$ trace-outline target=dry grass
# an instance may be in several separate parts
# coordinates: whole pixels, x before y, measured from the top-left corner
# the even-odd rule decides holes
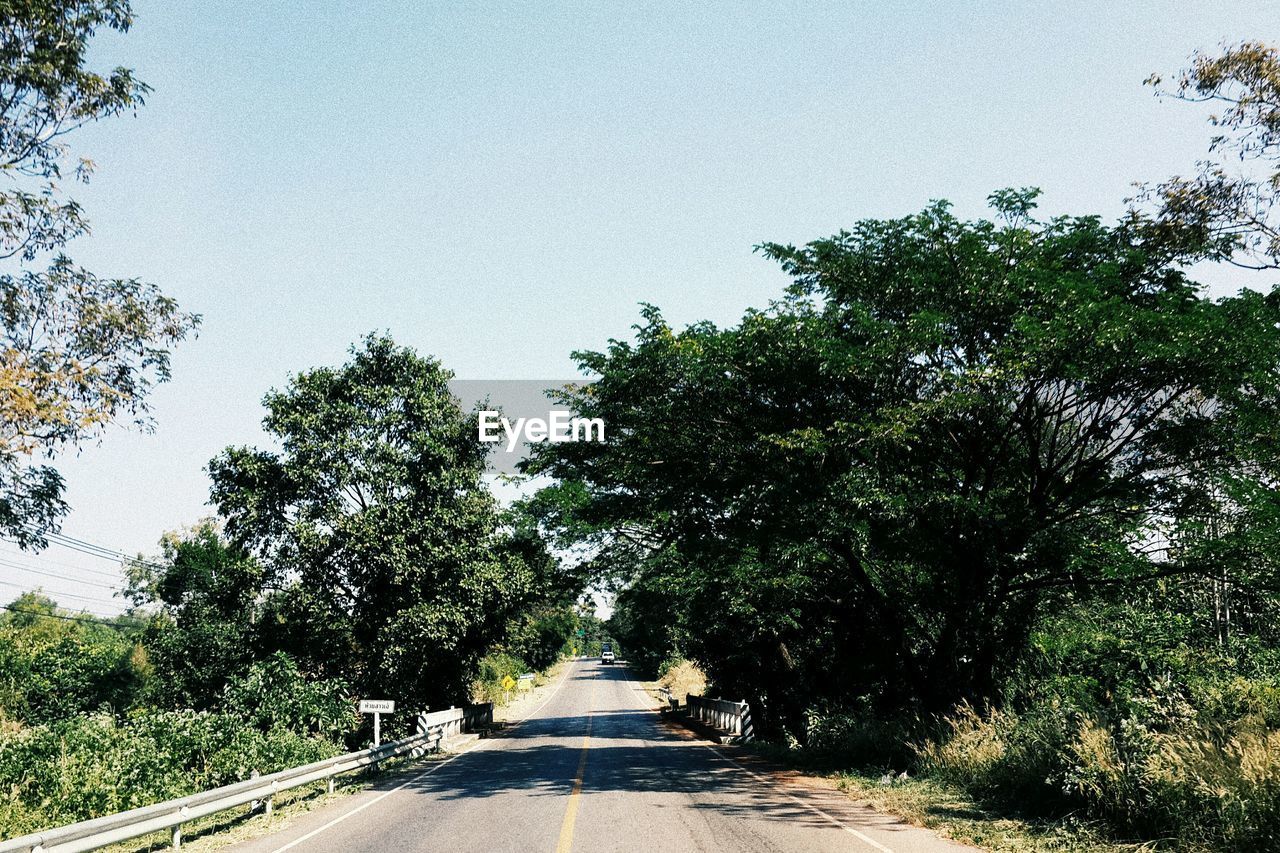
[[[683,704],[686,704],[688,695],[704,695],[707,687],[707,681],[705,673],[694,661],[682,660],[667,668],[657,681],[658,685],[666,689]]]
[[[958,777],[970,780],[988,774],[1005,759],[1007,748],[1003,735],[1012,721],[997,711],[984,718],[966,703],[945,720],[948,729],[946,737],[927,741],[916,750],[923,767],[945,779],[954,780]]]
[[[979,806],[959,788],[931,780],[911,780],[883,786],[874,778],[858,774],[838,774],[834,779],[839,788],[857,800],[865,802],[880,811],[900,817],[913,824],[925,827],[954,840],[970,844],[995,853],[1142,853],[1158,849],[1152,846],[1107,842],[1087,824],[1070,822],[1036,823],[991,813]]]

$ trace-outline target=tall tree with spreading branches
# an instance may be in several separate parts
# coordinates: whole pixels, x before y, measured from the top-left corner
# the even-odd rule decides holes
[[[89,230],[80,206],[66,193],[66,184],[88,181],[95,163],[70,151],[68,136],[88,123],[138,109],[149,90],[127,67],[101,72],[87,68],[89,41],[100,28],[126,32],[133,21],[129,3],[124,0],[22,0],[0,3],[0,533],[27,547],[39,547],[65,511],[62,478],[52,463],[59,452],[97,438],[108,424],[123,422],[149,428],[148,395],[154,386],[169,379],[170,347],[192,332],[199,321],[152,285],[135,279],[101,277],[75,264],[66,253],[67,243]]]

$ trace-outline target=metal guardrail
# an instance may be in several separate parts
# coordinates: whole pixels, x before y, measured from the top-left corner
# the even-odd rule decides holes
[[[726,732],[743,742],[754,740],[754,732],[748,703],[708,698],[691,694],[687,696],[687,703],[690,716]]]
[[[184,823],[229,809],[259,801],[264,802],[264,814],[271,815],[274,796],[280,792],[328,778],[331,793],[334,776],[363,768],[403,754],[421,755],[440,746],[446,737],[492,721],[492,705],[488,704],[419,715],[419,730],[411,737],[247,780],[207,791],[120,813],[43,831],[0,842],[0,853],[74,853],[91,850],[161,831],[171,830],[173,848],[180,848]]]

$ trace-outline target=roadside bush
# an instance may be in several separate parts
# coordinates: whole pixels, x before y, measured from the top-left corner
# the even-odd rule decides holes
[[[236,716],[197,711],[162,711],[149,709],[132,712],[122,721],[108,714],[82,714],[54,723],[0,734],[0,835],[11,836],[138,807],[248,778],[255,769],[264,774],[328,757],[341,751],[335,744],[318,737],[300,735],[278,727],[263,732]]]
[[[1082,801],[1089,815],[1105,819],[1118,831],[1125,834],[1165,835],[1175,829],[1176,815],[1157,814],[1158,802],[1150,795],[1151,758],[1159,747],[1152,733],[1140,724],[1130,719],[1122,721],[1115,730],[1090,719],[1083,724],[1077,737],[1068,747],[1069,767],[1063,778],[1064,794],[1076,796]]]
[[[945,719],[946,733],[940,738],[927,740],[916,749],[920,759],[920,771],[942,780],[961,785],[973,792],[992,793],[1000,787],[1000,775],[1007,760],[1009,736],[1017,718],[996,711],[985,719],[966,704],[955,715]]]
[[[810,709],[805,716],[805,746],[815,759],[819,757],[825,762],[836,766],[869,770],[901,770],[911,765],[914,755],[911,745],[916,724],[910,720],[887,720],[870,713],[860,701],[851,709]]]
[[[1242,720],[1223,742],[1188,734],[1164,738],[1152,764],[1153,788],[1166,813],[1180,817],[1180,835],[1210,842],[1226,850],[1275,849],[1280,846],[1280,732],[1268,728],[1261,718]]]
[[[528,671],[525,662],[514,655],[504,652],[492,652],[481,659],[477,677],[472,686],[472,698],[474,702],[489,702],[502,703],[508,697],[502,686],[503,679],[508,676],[514,680],[521,674]]]
[[[1217,732],[1193,725],[1173,734],[1157,734],[1129,720],[1114,731],[1092,722],[1085,725],[1071,750],[1076,763],[1067,777],[1068,787],[1080,798],[1089,814],[1105,818],[1122,831],[1146,837],[1173,838],[1184,844],[1224,850],[1280,850],[1280,733],[1268,728],[1260,717],[1238,721],[1230,732]]]
[[[1275,650],[1254,635],[1219,640],[1205,631],[1203,622],[1146,602],[1102,602],[1052,615],[1035,635],[1019,667],[1005,679],[1002,703],[982,711],[966,704],[937,719],[877,717],[871,697],[809,710],[806,716],[805,757],[823,764],[867,770],[907,770],[957,787],[991,808],[1021,816],[1092,821],[1122,840],[1156,840],[1180,850],[1280,850],[1280,667]]]
[[[1122,696],[1090,717],[1052,701],[1017,714],[999,710],[983,715],[966,706],[944,720],[942,733],[918,745],[919,772],[963,788],[976,798],[1017,812],[1061,816],[1077,813],[1105,822],[1118,837],[1174,840],[1182,848],[1280,850],[1280,733],[1271,722],[1273,686],[1230,678],[1213,687],[1206,680],[1190,691],[1168,679],[1159,677],[1142,693]],[[1250,711],[1224,725],[1217,721],[1240,708]],[[1203,712],[1195,698],[1207,700]]]
[[[659,667],[658,685],[665,688],[683,704],[687,702],[688,694],[705,695],[707,690],[707,677],[697,663],[683,658],[674,658],[663,662]]]
[[[252,664],[244,674],[231,679],[224,689],[223,706],[227,712],[236,715],[263,731],[279,728],[302,735],[319,735],[329,740],[338,741],[356,731],[361,723],[353,692],[347,683],[339,679],[309,680],[300,671],[293,659],[283,652],[278,652],[265,660]]]
[[[77,713],[104,710],[121,712],[134,705],[150,672],[146,654],[134,639],[109,625],[8,613],[0,614],[0,716],[30,724],[48,723]],[[20,609],[52,614],[59,612],[51,600],[31,592],[13,603]]]
[[[1014,806],[1021,812],[1035,814],[1051,813],[1062,806],[1063,794],[1061,781],[1068,766],[1067,748],[1072,739],[1070,715],[1055,703],[1020,716],[1008,711],[994,710],[983,716],[966,704],[941,721],[941,734],[926,739],[912,748],[919,761],[919,772],[962,787],[975,797]]]
[[[572,639],[576,620],[571,607],[534,614],[524,614],[512,623],[508,630],[507,646],[512,655],[524,661],[534,670],[544,670],[551,666],[567,651]]]

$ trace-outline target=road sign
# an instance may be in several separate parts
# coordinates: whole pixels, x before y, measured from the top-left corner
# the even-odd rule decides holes
[[[525,673],[518,676],[518,685],[521,691],[527,691],[532,689],[536,677],[534,673]]]
[[[504,691],[509,691],[516,686],[516,681],[509,675],[505,675],[501,683]]]
[[[374,717],[374,732],[373,745],[376,749],[380,745],[380,718],[382,713],[393,713],[395,708],[395,700],[360,700],[358,710],[362,713],[372,713]]]

